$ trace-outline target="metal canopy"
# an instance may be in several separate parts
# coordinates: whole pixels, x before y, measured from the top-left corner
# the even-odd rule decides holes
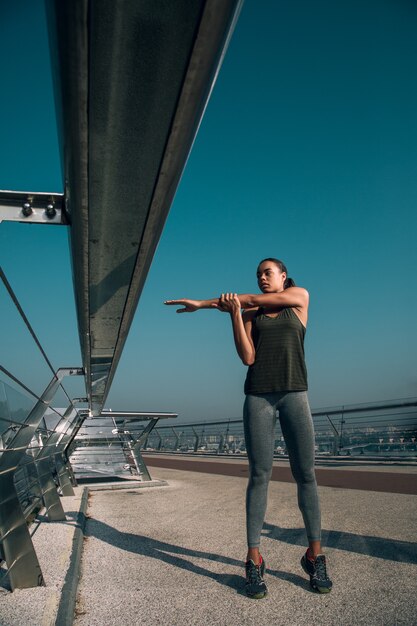
[[[115,372],[154,252],[243,0],[56,0],[48,3],[48,16],[58,109],[63,114],[60,123],[60,138],[65,176],[65,196],[71,243],[74,281],[79,328],[89,405],[94,415],[100,414]]]

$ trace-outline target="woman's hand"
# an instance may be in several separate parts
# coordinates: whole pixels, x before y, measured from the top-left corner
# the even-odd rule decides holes
[[[184,307],[184,308],[177,309],[176,313],[189,313],[194,312],[201,309],[204,301],[199,300],[183,299],[176,300],[168,300],[163,303],[169,305],[180,305]]]
[[[236,293],[227,293],[225,294],[221,294],[218,304],[216,308],[223,312],[227,312],[230,314],[236,313],[240,313],[242,307],[239,299]]]

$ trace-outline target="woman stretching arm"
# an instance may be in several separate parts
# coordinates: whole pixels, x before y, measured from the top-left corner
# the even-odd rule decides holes
[[[290,307],[298,307],[302,308],[308,305],[308,292],[302,288],[293,286],[279,292],[269,292],[261,288],[263,292],[262,294],[237,294],[242,309],[244,309],[262,306],[263,307],[277,307],[281,306]],[[177,310],[177,313],[190,313],[202,309],[221,308],[220,304],[223,294],[219,297],[206,300],[181,299],[164,301],[165,305],[180,305],[184,307]]]
[[[261,295],[226,293],[217,298],[206,300],[192,300],[188,299],[168,300],[165,304],[183,306],[176,312],[183,313],[212,308],[230,313],[236,349],[243,363],[249,366],[245,384],[244,424],[245,440],[250,472],[246,501],[247,540],[248,546],[246,565],[246,594],[253,598],[262,598],[268,593],[264,579],[265,563],[259,551],[261,532],[266,510],[268,485],[272,470],[277,412],[289,457],[290,465],[298,490],[298,504],[303,517],[309,546],[301,561],[302,568],[310,577],[310,586],[321,593],[328,593],[333,585],[327,574],[325,557],[321,552],[321,529],[320,508],[314,469],[314,430],[307,394],[307,373],[304,356],[304,339],[307,322],[309,296],[306,290],[298,287],[288,278],[285,265],[277,259],[269,258],[260,262],[256,273]]]

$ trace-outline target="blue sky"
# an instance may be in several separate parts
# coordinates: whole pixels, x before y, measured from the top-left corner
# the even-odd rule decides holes
[[[212,310],[180,316],[161,302],[174,297],[214,297],[223,291],[256,292],[256,265],[265,256],[282,257],[296,283],[310,290],[311,304],[306,344],[311,403],[314,408],[417,396],[416,278],[417,174],[417,5],[410,0],[275,1],[246,0],[162,236],[107,403],[115,409],[177,411],[184,420],[240,417],[245,369],[235,354],[228,316]],[[43,3],[19,1],[0,8],[0,49],[3,95],[0,101],[0,189],[62,190]],[[0,223],[0,261],[55,367],[80,364],[66,227],[30,226]],[[50,374],[0,285],[0,362],[37,392],[45,387]],[[80,382],[70,381],[67,386],[75,394],[80,393]]]

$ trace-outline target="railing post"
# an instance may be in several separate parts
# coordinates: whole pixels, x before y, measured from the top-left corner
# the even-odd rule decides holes
[[[194,448],[193,448],[195,453],[198,451],[200,440],[199,436],[195,430],[193,426],[192,429],[192,430],[194,434],[195,438]]]
[[[77,484],[72,470],[65,461],[61,453],[55,456],[55,465],[57,473],[57,477],[61,490],[63,496],[71,496],[75,495],[74,488]]]
[[[173,427],[171,427],[175,437],[174,451],[176,451],[179,449],[179,445],[181,436],[182,433],[178,434],[177,433]]]
[[[42,498],[46,509],[46,513],[49,521],[62,521],[66,519],[65,513],[59,496],[57,490],[55,482],[52,475],[50,463],[50,458],[46,457],[34,462],[38,473],[39,482],[41,487]]]
[[[227,424],[226,431],[225,433],[220,435],[219,445],[218,448],[217,453],[219,454],[221,453],[225,450],[227,442],[230,425],[230,418]]]
[[[62,431],[69,425],[69,417],[74,409],[73,405],[70,404],[53,432],[34,455],[34,460],[37,471],[43,499],[49,521],[61,521],[66,519],[60,498],[57,491],[55,482],[52,474],[52,470],[50,461],[54,455],[50,449],[57,445],[59,439],[62,435]],[[70,495],[75,495],[71,486],[71,491]]]
[[[343,427],[345,423],[343,410],[343,406],[342,408],[342,412],[341,417],[340,428],[339,447],[339,456],[341,453],[341,451],[343,447]]]
[[[137,439],[134,438],[130,431],[117,427],[116,422],[113,420],[115,427],[112,433],[117,434],[123,446],[124,452],[127,448],[130,456],[133,461],[136,470],[141,480],[146,481],[150,481],[152,480],[148,469],[144,461],[140,451],[145,442],[149,436],[149,435],[157,423],[159,418],[152,418],[148,424]],[[126,460],[131,460],[127,458]]]
[[[155,427],[155,435],[156,433],[159,438],[159,441],[156,447],[157,450],[160,451],[162,446],[162,438],[158,430]]]
[[[66,455],[66,450],[72,437],[74,431],[78,431],[88,412],[83,409],[77,411],[74,404],[87,403],[89,399],[84,398],[73,398],[70,405],[65,412],[63,418],[61,426],[58,424],[59,430],[57,438],[52,441],[56,444],[56,451],[54,454],[54,460],[57,477],[61,490],[63,496],[74,496],[74,491],[73,487],[78,486],[71,466]],[[74,419],[71,420],[67,419],[73,410],[75,411]]]

